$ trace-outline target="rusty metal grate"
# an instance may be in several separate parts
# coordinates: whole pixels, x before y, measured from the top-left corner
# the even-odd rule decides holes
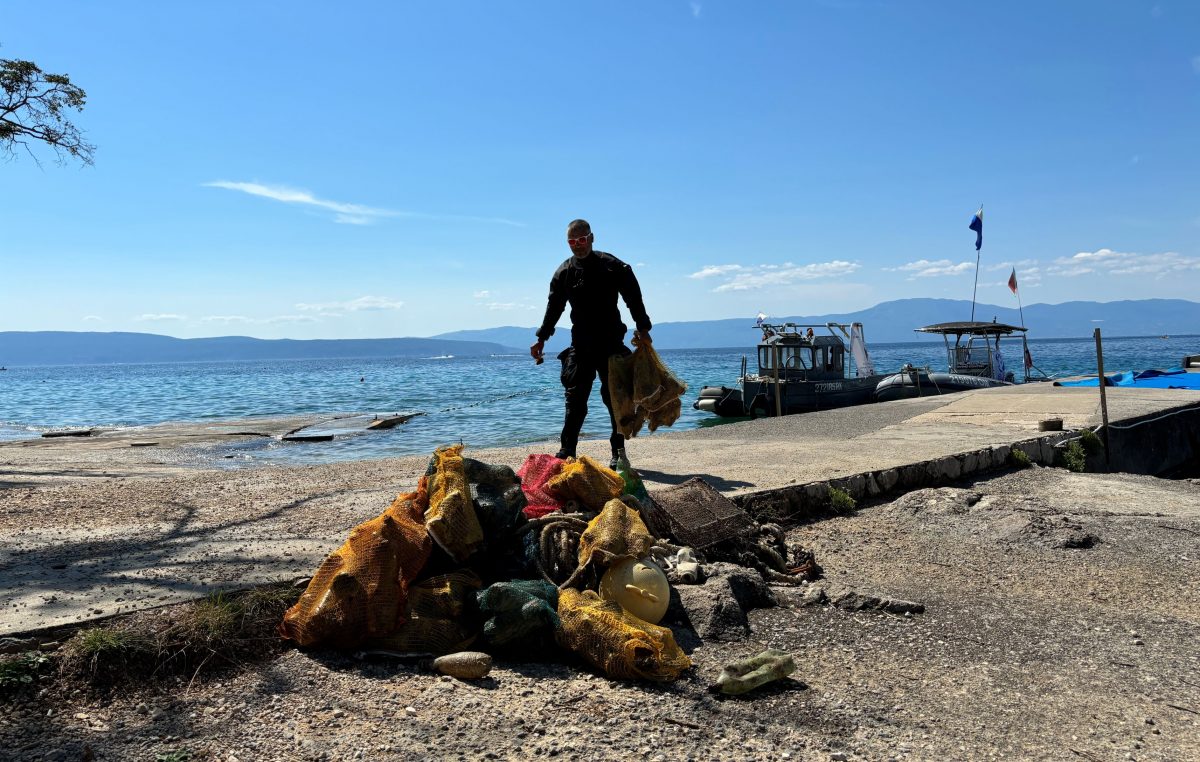
[[[673,534],[679,542],[697,549],[702,549],[733,538],[756,525],[751,517],[711,486],[697,476],[679,485],[653,491],[651,495],[655,503],[666,515]]]

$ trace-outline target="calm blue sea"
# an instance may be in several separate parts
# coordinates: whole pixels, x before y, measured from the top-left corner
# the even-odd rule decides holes
[[[422,411],[426,413],[391,431],[358,435],[328,443],[291,444],[266,442],[238,450],[238,461],[310,463],[430,453],[437,445],[461,440],[471,446],[500,446],[557,439],[562,413],[562,392],[558,382],[558,363],[552,358],[538,367],[526,355],[457,358],[338,360],[22,367],[0,372],[0,439],[32,438],[51,428],[88,426],[131,427],[169,421],[198,421],[307,413],[385,413]],[[690,407],[703,385],[735,385],[742,356],[754,351],[748,348],[661,351],[662,358],[690,387],[676,430],[693,428],[717,420]],[[1200,336],[1104,339],[1106,371],[1177,367],[1185,354],[1200,353]],[[1095,373],[1095,348],[1092,338],[1076,340],[1034,340],[1029,343],[1037,367],[1054,376]],[[877,344],[869,347],[878,372],[895,371],[905,362],[945,369],[945,351],[940,343]],[[607,437],[606,419],[596,385],[584,437]],[[1006,351],[1009,369],[1021,368],[1018,343]]]

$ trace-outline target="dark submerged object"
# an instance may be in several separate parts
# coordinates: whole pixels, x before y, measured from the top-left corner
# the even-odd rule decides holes
[[[757,371],[747,373],[747,358],[743,357],[740,387],[708,386],[702,388],[692,407],[724,417],[767,416],[784,415],[870,403],[877,385],[884,376],[875,374],[867,352],[861,323],[785,324],[758,324],[763,336],[757,348]],[[828,334],[814,335],[813,328],[827,330]]]
[[[948,372],[935,372],[930,369],[905,365],[900,372],[883,378],[875,389],[874,395],[876,402],[946,394],[976,389],[1017,384],[1015,374],[1007,369],[1000,342],[1001,338],[1019,334],[1022,364],[1025,382],[1047,380],[1044,375],[1031,377],[1030,370],[1036,370],[1031,361],[1025,334],[1027,328],[994,322],[965,321],[935,324],[916,329],[917,332],[939,334],[943,337],[947,352]]]

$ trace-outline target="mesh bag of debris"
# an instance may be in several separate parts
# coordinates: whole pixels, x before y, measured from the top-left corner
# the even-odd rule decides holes
[[[353,647],[363,640],[390,635],[403,621],[411,582],[423,568],[431,552],[431,542],[421,518],[428,500],[423,479],[416,492],[400,495],[384,513],[354,528],[342,546],[328,557],[317,570],[299,601],[286,612],[278,630],[281,636],[296,641],[300,646],[324,645],[338,647]]]
[[[601,465],[589,457],[582,456],[565,463],[559,473],[546,482],[546,492],[563,502],[575,501],[584,509],[594,512],[600,511],[606,502],[621,495],[624,489],[624,483],[619,474]]]
[[[611,677],[619,679],[642,679],[665,682],[675,680],[682,671],[692,666],[690,660],[680,649],[669,629],[647,623],[625,612],[617,603],[603,600],[593,591],[566,589],[559,592],[558,614],[562,624],[557,636],[560,645],[576,653]]]
[[[432,474],[429,478],[429,505],[425,513],[425,524],[429,534],[453,560],[462,563],[483,543],[483,532],[472,503],[471,493],[467,482],[462,452],[463,444],[437,448],[433,457]]]
[[[601,513],[591,520],[580,537],[578,555],[579,565],[583,567],[594,561],[604,568],[623,558],[642,558],[648,555],[654,540],[638,512],[619,499],[612,499],[606,503]]]
[[[635,437],[645,422],[649,420],[651,432],[659,427],[672,425],[681,413],[681,398],[688,388],[666,366],[651,345],[635,343],[635,350],[627,358],[615,355],[609,358],[609,387],[613,411],[619,431],[628,438]]]
[[[466,570],[428,578],[411,586],[405,614],[407,619],[394,633],[386,637],[373,639],[370,646],[405,652],[451,653],[464,650],[474,641],[478,634],[477,619],[474,608],[474,596],[482,584],[478,576]]]
[[[509,466],[488,464],[471,458],[463,458],[464,472],[477,517],[483,532],[485,544],[496,538],[508,537],[525,522],[524,509],[527,503],[520,479]]]
[[[511,652],[517,651],[532,655],[539,653],[547,646],[554,643],[554,635],[560,624],[557,614],[558,590],[554,585],[543,580],[516,580],[495,583],[477,594],[478,609],[484,618],[483,635],[489,646]]]
[[[528,456],[517,473],[521,481],[521,486],[527,501],[524,511],[527,518],[534,519],[562,509],[562,505],[558,498],[548,492],[546,484],[561,471],[565,461],[549,454],[533,454]]]

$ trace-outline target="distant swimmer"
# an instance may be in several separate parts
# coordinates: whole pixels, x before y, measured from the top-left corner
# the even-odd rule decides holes
[[[360,377],[360,383],[365,382],[365,377]]]

